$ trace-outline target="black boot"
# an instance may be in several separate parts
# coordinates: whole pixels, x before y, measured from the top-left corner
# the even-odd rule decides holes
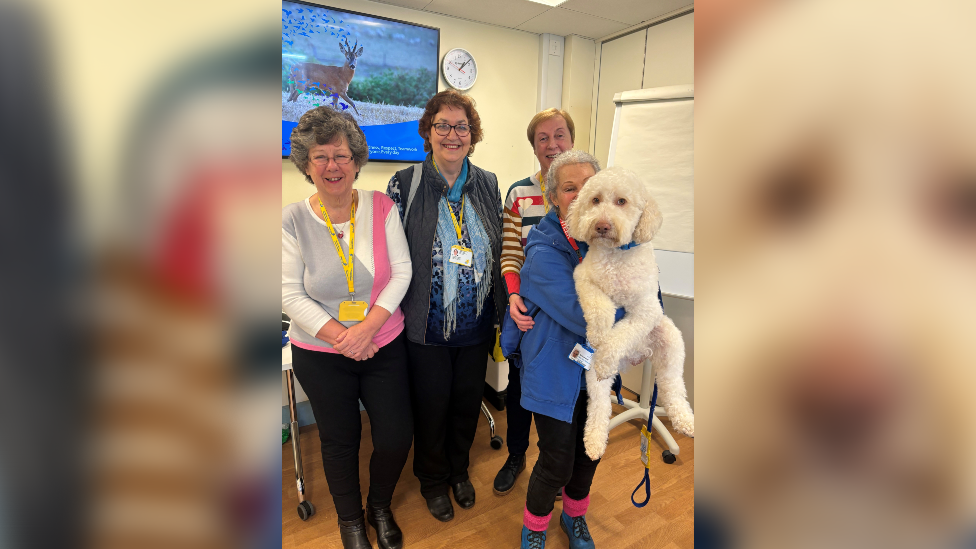
[[[389,506],[383,508],[377,509],[367,505],[367,521],[376,529],[377,535],[377,544],[380,549],[401,549],[403,546],[402,532],[396,522]]]
[[[524,454],[519,455],[509,455],[508,459],[496,476],[494,481],[493,488],[494,493],[501,496],[506,495],[511,492],[514,488],[516,480],[520,474],[526,467],[526,459]]]
[[[366,524],[363,515],[352,521],[345,521],[341,519],[338,520],[341,541],[343,549],[372,549],[372,545],[368,539],[366,531]]]
[[[454,512],[450,497],[446,494],[434,497],[426,500],[427,505],[430,512],[438,521],[447,522],[454,518]]]
[[[464,509],[468,509],[474,506],[475,502],[475,490],[470,480],[466,480],[451,486],[455,497],[455,501]]]

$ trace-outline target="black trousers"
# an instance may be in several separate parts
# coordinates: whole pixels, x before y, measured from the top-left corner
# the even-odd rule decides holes
[[[587,392],[583,391],[578,394],[572,424],[537,413],[534,413],[539,442],[540,455],[534,467],[529,481],[526,506],[529,512],[537,516],[545,516],[552,512],[556,496],[559,490],[564,487],[567,496],[574,500],[584,499],[589,493],[595,472],[600,460],[592,460],[586,455],[583,438],[586,415]]]
[[[481,344],[464,347],[450,347],[418,344],[407,340],[409,363],[410,386],[414,416],[416,420],[413,470],[420,482],[422,495],[427,499],[448,494],[449,485],[468,480],[469,452],[475,436],[484,388],[488,357],[495,341],[490,340]]]
[[[393,341],[380,349],[372,359],[356,361],[338,354],[310,351],[293,346],[293,370],[309,399],[318,427],[325,474],[338,516],[341,520],[354,520],[362,514],[362,500],[359,477],[359,454],[361,435],[361,417],[358,403],[361,399],[369,417],[373,446],[369,468],[370,484],[367,499],[368,504],[378,508],[389,507],[398,480],[407,459],[413,435],[413,420],[410,402],[405,345],[406,337],[402,334]]]
[[[533,413],[525,409],[520,405],[521,391],[520,370],[522,358],[518,355],[513,355],[509,360],[508,385],[506,391],[507,437],[507,447],[510,455],[516,455],[526,454],[529,444],[529,437]]]

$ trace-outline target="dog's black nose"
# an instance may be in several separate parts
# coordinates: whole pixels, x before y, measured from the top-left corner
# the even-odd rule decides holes
[[[610,231],[611,227],[610,227],[609,223],[600,221],[596,224],[595,228],[597,232],[601,235],[605,235],[606,233]]]
[[[818,349],[810,351],[801,362],[788,394],[789,408],[799,434],[833,460],[848,461],[857,451],[869,447],[891,418],[904,394],[902,381],[881,351],[858,339],[838,335],[826,340]]]

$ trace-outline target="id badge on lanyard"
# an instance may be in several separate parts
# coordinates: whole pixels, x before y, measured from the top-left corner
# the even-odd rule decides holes
[[[471,267],[473,258],[473,251],[470,249],[459,245],[455,245],[450,248],[449,262],[468,267]]]
[[[580,365],[585,370],[589,371],[592,355],[594,351],[588,342],[583,344],[578,343],[575,345],[568,358]]]
[[[461,245],[462,237],[462,231],[461,226],[463,222],[464,208],[464,198],[462,197],[461,205],[460,220],[454,216],[453,210],[448,203],[448,209],[458,237],[458,244],[451,247],[448,259],[449,262],[467,267],[471,267],[473,258],[473,251]]]
[[[338,321],[364,321],[368,312],[368,303],[364,301],[347,300],[340,303],[338,317]]]

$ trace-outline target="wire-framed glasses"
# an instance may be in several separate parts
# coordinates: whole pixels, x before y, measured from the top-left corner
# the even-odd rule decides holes
[[[327,155],[321,153],[313,155],[310,159],[311,163],[318,166],[326,166],[330,159]],[[352,155],[338,154],[331,158],[334,162],[338,165],[345,165],[350,163],[352,159]]]

